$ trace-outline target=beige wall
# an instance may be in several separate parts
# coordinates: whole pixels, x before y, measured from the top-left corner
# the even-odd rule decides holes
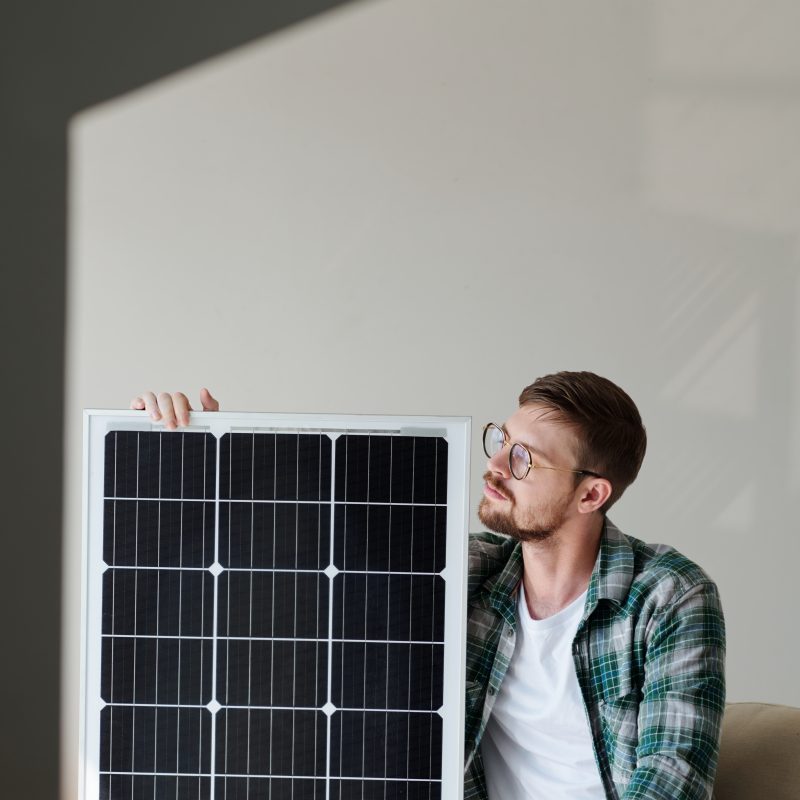
[[[800,492],[800,292],[798,248],[800,225],[800,51],[796,46],[800,6],[791,2],[604,3],[447,0],[387,0],[356,5],[79,115],[72,129],[67,420],[67,544],[65,574],[65,733],[77,726],[81,407],[122,407],[143,388],[214,388],[228,410],[471,414],[475,425],[510,414],[520,388],[536,376],[556,369],[591,369],[618,381],[639,403],[651,437],[642,476],[611,516],[625,531],[648,541],[668,541],[701,563],[720,584],[729,625],[729,698],[799,704],[793,582],[800,544],[791,509]],[[472,493],[478,497],[483,460],[475,437]]]

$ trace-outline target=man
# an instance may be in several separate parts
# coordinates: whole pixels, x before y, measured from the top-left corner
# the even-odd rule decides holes
[[[483,441],[488,460],[479,519],[496,533],[471,536],[468,621],[465,797],[510,800],[533,798],[662,798],[672,800],[710,797],[716,765],[720,724],[724,706],[724,624],[716,587],[701,569],[671,548],[647,545],[621,533],[605,515],[639,472],[647,439],[637,408],[627,394],[611,382],[589,372],[564,372],[540,378],[520,394],[519,408],[502,427],[487,425]]]
[[[716,586],[700,568],[670,547],[647,545],[620,532],[605,515],[639,473],[647,440],[638,410],[628,395],[609,380],[587,372],[563,372],[537,379],[520,394],[518,410],[502,425],[488,424],[483,433],[488,468],[478,517],[493,533],[471,535],[468,613],[465,798],[499,800],[633,798],[682,800],[711,797],[724,701],[724,624]],[[131,408],[145,409],[169,428],[188,423],[190,406],[184,395],[146,394],[133,399]],[[218,410],[217,401],[204,389],[200,394],[204,410]]]

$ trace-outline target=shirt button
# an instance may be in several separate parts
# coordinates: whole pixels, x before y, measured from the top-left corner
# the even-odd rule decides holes
[[[490,686],[488,690],[488,693],[493,696],[494,695],[496,694],[496,689],[492,686]]]

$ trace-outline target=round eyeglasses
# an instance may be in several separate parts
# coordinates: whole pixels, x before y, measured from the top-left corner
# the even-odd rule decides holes
[[[517,480],[523,480],[532,469],[545,469],[557,471],[562,471],[601,477],[598,473],[587,470],[551,467],[535,464],[527,447],[519,443],[511,442],[503,429],[494,423],[487,423],[483,429],[483,448],[487,458],[492,458],[506,446],[510,445],[508,458],[510,474]]]

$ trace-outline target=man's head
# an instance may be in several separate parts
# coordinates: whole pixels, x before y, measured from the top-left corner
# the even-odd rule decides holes
[[[611,381],[589,372],[562,372],[540,378],[523,390],[519,398],[520,408],[503,426],[507,445],[490,457],[486,475],[487,491],[479,509],[480,520],[495,530],[529,540],[544,540],[560,527],[572,512],[604,514],[637,476],[646,449],[646,434],[638,410],[629,396]],[[509,445],[517,441],[530,452],[532,469],[522,480],[515,480],[508,465]]]
[[[560,372],[539,378],[523,390],[519,397],[520,408],[534,403],[549,410],[548,419],[565,424],[573,429],[577,445],[575,456],[579,469],[592,471],[607,478],[612,483],[612,492],[602,509],[606,513],[638,475],[646,451],[646,432],[636,405],[626,392],[609,380],[590,372]]]

